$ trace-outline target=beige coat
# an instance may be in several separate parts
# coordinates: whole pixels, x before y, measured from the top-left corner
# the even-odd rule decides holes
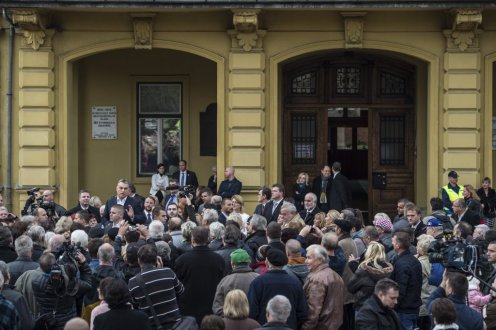
[[[344,304],[349,304],[355,302],[355,296],[348,291],[348,285],[353,276],[353,273],[349,267],[348,263],[348,259],[351,254],[355,257],[360,257],[356,254],[358,254],[356,245],[353,239],[349,235],[344,238],[340,238],[338,244],[343,249],[345,257],[347,261],[342,275],[345,287],[345,295]]]
[[[340,276],[334,271],[330,269],[327,263],[323,263],[310,273],[307,277],[304,285],[304,289],[308,305],[308,318],[302,326],[300,330],[337,330],[341,326],[343,319],[343,303],[344,283]]]

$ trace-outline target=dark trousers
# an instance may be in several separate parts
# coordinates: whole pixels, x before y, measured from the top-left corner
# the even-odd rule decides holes
[[[343,310],[343,322],[339,330],[354,330],[355,316],[354,318],[355,313],[354,310],[353,303],[349,303],[351,304],[345,304]]]

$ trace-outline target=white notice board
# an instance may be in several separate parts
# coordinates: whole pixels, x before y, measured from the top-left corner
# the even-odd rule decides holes
[[[92,112],[92,139],[117,139],[117,111],[116,106],[94,106],[91,108]]]

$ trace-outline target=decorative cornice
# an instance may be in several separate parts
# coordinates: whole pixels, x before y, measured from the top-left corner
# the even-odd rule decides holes
[[[234,30],[229,30],[228,33],[231,37],[231,48],[238,48],[248,52],[254,49],[263,49],[262,41],[266,31],[258,29],[258,15],[261,10],[233,10],[233,20]]]
[[[447,51],[477,51],[479,48],[479,40],[478,35],[483,32],[478,28],[482,22],[482,10],[480,9],[460,8],[462,9],[455,9],[451,11],[452,23],[452,30],[444,30],[443,33],[447,40]]]
[[[345,48],[363,48],[363,30],[365,21],[364,18],[367,13],[365,12],[342,12],[341,15],[343,18],[344,23],[345,43]]]
[[[155,15],[154,13],[144,13],[142,14],[131,14],[133,21],[134,38],[135,44],[135,49],[147,49],[152,50],[153,32],[153,19]]]
[[[30,47],[35,50],[37,50],[42,46],[51,46],[51,38],[55,31],[46,29],[47,16],[34,9],[16,9],[12,11],[12,20],[16,28],[16,32],[20,34],[24,37],[22,43],[24,47]]]

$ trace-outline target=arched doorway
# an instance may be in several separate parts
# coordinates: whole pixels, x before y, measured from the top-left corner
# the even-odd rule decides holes
[[[396,201],[403,197],[414,200],[415,130],[415,90],[416,68],[409,63],[385,56],[346,51],[308,56],[284,64],[282,71],[283,79],[283,136],[284,140],[283,161],[283,181],[288,188],[293,185],[299,172],[307,172],[312,178],[319,175],[323,165],[338,161],[342,162],[343,172],[350,180],[353,192],[354,207],[367,213],[386,212],[394,216]]]

